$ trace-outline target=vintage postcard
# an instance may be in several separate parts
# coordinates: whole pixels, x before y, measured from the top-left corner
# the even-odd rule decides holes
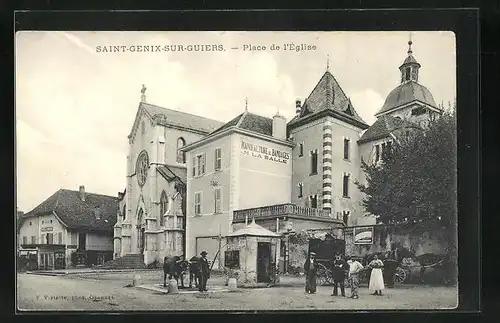
[[[198,311],[297,310],[452,309],[458,306],[457,251],[456,43],[453,31],[416,31],[376,32],[239,32],[229,31],[153,32],[19,31],[15,37],[15,86],[17,194],[17,310],[22,311]]]

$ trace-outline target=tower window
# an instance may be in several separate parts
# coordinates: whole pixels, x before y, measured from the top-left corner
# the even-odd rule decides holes
[[[348,139],[344,139],[344,160],[349,160],[350,156],[349,157],[350,140]]]
[[[317,174],[318,166],[318,157],[317,150],[312,150],[314,151],[310,151],[311,161],[311,175],[313,175]]]
[[[303,197],[303,183],[299,183],[298,186],[299,191],[298,196],[299,198]]]
[[[313,208],[317,208],[318,206],[317,199],[317,195],[311,195],[310,197],[309,195],[310,203],[310,207]]]
[[[302,157],[303,156],[304,148],[304,142],[301,142],[299,145],[299,157]]]
[[[405,79],[406,81],[410,80],[411,74],[411,69],[410,67],[406,67],[405,70]]]
[[[146,122],[142,121],[141,126],[141,135],[144,135],[145,133],[145,123]]]
[[[375,162],[378,162],[380,158],[380,150],[379,145],[375,145]]]
[[[343,179],[343,197],[349,197],[349,176],[348,174],[344,174]]]

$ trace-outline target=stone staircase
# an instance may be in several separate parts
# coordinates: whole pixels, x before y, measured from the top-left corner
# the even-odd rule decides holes
[[[122,257],[117,258],[104,263],[105,264],[93,267],[96,269],[146,269],[146,265],[144,264],[143,255],[141,254],[129,254]]]

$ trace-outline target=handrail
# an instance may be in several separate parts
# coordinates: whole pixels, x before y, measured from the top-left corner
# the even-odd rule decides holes
[[[240,221],[245,219],[246,217],[251,218],[268,217],[281,216],[294,215],[308,217],[316,217],[342,220],[334,216],[330,216],[330,211],[328,210],[297,206],[297,205],[289,203],[267,206],[237,210],[233,211],[233,219],[236,221]]]

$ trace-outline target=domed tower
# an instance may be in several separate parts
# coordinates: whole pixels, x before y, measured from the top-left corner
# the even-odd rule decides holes
[[[412,122],[424,128],[427,126],[429,120],[434,118],[443,112],[441,108],[437,106],[431,93],[427,88],[419,83],[419,70],[421,66],[413,56],[412,46],[413,42],[410,40],[408,43],[409,47],[406,58],[399,68],[401,75],[401,84],[389,93],[382,108],[375,116],[378,118],[385,116],[395,117]]]

